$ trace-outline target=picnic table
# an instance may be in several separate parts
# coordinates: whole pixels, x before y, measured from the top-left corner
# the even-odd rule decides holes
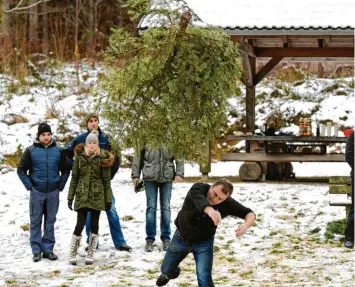
[[[226,140],[246,141],[247,153],[234,153],[222,154],[222,161],[244,161],[245,163],[240,167],[239,174],[242,180],[258,180],[271,173],[275,168],[286,177],[293,177],[292,167],[291,162],[345,162],[344,154],[340,153],[328,153],[328,146],[332,144],[339,143],[346,144],[347,137],[294,136],[263,136],[259,135],[245,136],[239,136],[229,135]]]

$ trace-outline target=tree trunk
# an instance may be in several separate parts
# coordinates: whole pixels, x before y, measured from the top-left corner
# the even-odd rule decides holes
[[[29,15],[30,22],[29,29],[29,53],[36,52],[39,50],[38,43],[39,45],[38,26],[38,5],[37,5],[29,9],[30,14]],[[34,4],[38,1],[36,0],[30,0],[30,4]]]
[[[75,49],[74,53],[75,57],[75,66],[77,77],[77,81],[79,84],[79,63],[80,59],[79,50],[78,35],[79,31],[79,22],[80,6],[81,6],[80,2],[81,2],[80,0],[76,0],[75,17]]]
[[[11,34],[10,18],[8,13],[3,13],[2,15],[3,21],[1,27],[0,25],[3,36],[3,42],[4,44],[2,49],[1,50],[1,56],[2,60],[4,63],[4,67],[5,65],[11,57],[13,50]],[[2,3],[2,11],[9,10],[10,8],[10,0],[3,0]]]
[[[43,54],[48,55],[49,50],[48,35],[48,7],[46,2],[42,4],[42,14],[43,12],[42,21],[42,50]]]
[[[88,7],[87,20],[88,18],[87,27],[87,31],[86,48],[87,59],[92,59],[93,55],[93,42],[94,36],[93,38],[94,28],[94,5],[93,0],[88,0],[87,3]]]

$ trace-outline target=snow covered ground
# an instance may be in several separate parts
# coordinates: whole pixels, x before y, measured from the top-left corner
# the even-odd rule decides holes
[[[235,238],[234,230],[242,220],[231,218],[224,219],[216,235],[213,275],[216,286],[354,286],[354,251],[343,248],[338,236],[334,241],[324,241],[324,233],[327,222],[345,218],[344,207],[329,207],[328,185],[322,184],[293,184],[237,183],[233,197],[254,210],[257,215],[256,225],[242,238]],[[164,254],[159,239],[153,253],[144,253],[145,235],[145,193],[135,194],[130,179],[130,169],[120,169],[112,183],[116,204],[127,243],[133,247],[133,253],[124,253],[114,249],[110,236],[106,215],[102,214],[100,221],[100,248],[95,256],[96,264],[88,267],[84,265],[84,243],[80,250],[81,257],[77,267],[68,265],[69,245],[76,220],[76,213],[69,210],[66,201],[69,183],[61,195],[61,202],[56,225],[57,244],[54,251],[60,256],[57,262],[42,261],[36,264],[32,262],[29,241],[29,231],[25,231],[20,227],[29,223],[29,195],[19,180],[15,171],[0,175],[0,286],[154,286]],[[16,80],[0,74],[0,161],[8,154],[15,153],[19,147],[23,149],[32,143],[39,122],[46,121],[51,125],[54,136],[61,139],[76,135],[82,131],[80,125],[83,115],[94,107],[91,88],[95,87],[103,68],[93,69],[83,63],[79,76],[79,85],[73,65],[65,65],[60,69],[41,74],[39,79],[28,78],[22,87]],[[312,114],[313,121],[333,121],[344,127],[354,127],[355,115],[351,109],[355,104],[353,78],[345,79],[309,79],[297,84],[264,81],[257,86],[256,125],[262,125],[271,113],[276,110],[287,116],[287,121],[292,122],[292,118],[300,114]],[[297,176],[312,176],[349,175],[350,169],[346,163],[292,163]],[[184,287],[197,286],[194,263],[190,255],[182,264],[182,275],[167,285]],[[237,176],[241,162],[218,162],[212,164],[211,176]],[[172,220],[176,217],[191,183],[174,184],[172,199]],[[246,108],[241,98],[231,100],[231,107],[238,116],[229,118],[231,124],[239,121]],[[200,176],[199,165],[185,164],[185,176]],[[298,133],[298,126],[290,124],[282,131]],[[100,121],[100,127],[105,127],[104,121]],[[133,150],[125,150],[129,155]]]
[[[354,251],[343,248],[337,237],[334,241],[324,241],[324,233],[327,222],[344,218],[345,214],[344,207],[329,207],[328,185],[322,184],[279,184],[257,183],[239,183],[234,185],[235,189],[234,198],[254,210],[257,215],[256,225],[243,237],[235,239],[234,230],[242,220],[229,217],[223,220],[216,234],[213,275],[215,286],[353,286],[354,278]],[[92,266],[84,266],[85,244],[80,247],[80,258],[77,266],[68,265],[70,241],[76,220],[76,213],[68,209],[66,202],[69,182],[60,197],[61,202],[56,224],[56,235],[57,243],[54,250],[59,257],[59,261],[53,262],[43,259],[38,263],[32,263],[29,241],[29,231],[23,231],[20,226],[29,223],[29,195],[19,180],[15,171],[0,176],[0,286],[155,286],[155,281],[160,273],[160,267],[164,254],[159,238],[157,238],[155,249],[151,254],[144,251],[145,237],[145,193],[135,194],[130,181],[130,169],[120,169],[112,183],[116,204],[127,243],[134,248],[132,253],[121,252],[114,249],[110,236],[106,215],[102,214],[100,221],[100,249],[95,253],[96,263]],[[182,273],[178,279],[170,281],[167,286],[197,286],[194,262],[191,255],[182,264]],[[317,176],[317,171],[323,175],[349,175],[349,168],[341,162],[335,169],[325,165],[295,167],[296,174],[302,170]],[[191,183],[174,184],[172,198],[172,220],[176,217]],[[213,164],[212,175],[233,174],[236,164],[226,163]],[[198,174],[196,166],[186,165],[186,172],[189,176]]]

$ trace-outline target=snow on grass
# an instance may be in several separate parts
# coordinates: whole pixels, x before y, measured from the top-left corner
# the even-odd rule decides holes
[[[235,237],[234,230],[243,220],[230,217],[223,220],[215,236],[215,253],[213,275],[216,286],[353,286],[354,275],[354,251],[345,249],[338,240],[326,241],[324,235],[327,222],[344,218],[346,214],[343,207],[329,207],[328,186],[323,184],[287,184],[241,183],[234,185],[235,189],[234,198],[254,210],[257,215],[256,225],[249,230],[247,234],[240,238]],[[67,208],[66,200],[69,182],[60,197],[61,202],[56,223],[56,242],[55,251],[60,258],[56,263],[43,259],[38,263],[32,263],[29,242],[29,232],[21,229],[22,225],[29,223],[29,195],[20,182],[15,171],[0,176],[1,185],[0,190],[0,285],[17,286],[153,286],[160,273],[160,267],[164,254],[159,237],[159,226],[154,250],[151,254],[144,251],[145,237],[145,215],[146,201],[144,191],[135,195],[130,180],[130,169],[120,169],[112,183],[117,208],[127,243],[133,247],[133,253],[121,252],[113,248],[106,215],[102,214],[100,220],[100,248],[95,254],[96,263],[92,266],[85,266],[84,261],[85,252],[84,233],[77,266],[68,265],[70,242],[76,219],[76,213]],[[167,286],[197,286],[193,257],[189,255],[181,265],[182,272],[179,278],[170,282]],[[174,184],[172,195],[172,221],[176,217],[191,183]],[[219,169],[228,170],[230,166],[220,163]],[[160,211],[158,210],[158,223]],[[172,222],[173,232],[175,227]]]

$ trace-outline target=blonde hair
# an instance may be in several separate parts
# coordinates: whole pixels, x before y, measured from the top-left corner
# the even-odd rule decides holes
[[[90,152],[88,151],[86,146],[84,147],[85,153],[86,155],[92,157],[94,157],[100,155],[100,148],[98,145],[96,151],[92,154],[88,153]]]

